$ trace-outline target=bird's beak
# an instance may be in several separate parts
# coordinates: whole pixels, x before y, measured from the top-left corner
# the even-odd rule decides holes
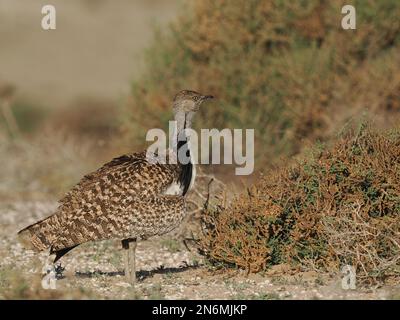
[[[205,100],[214,99],[214,96],[210,95],[204,95],[203,97],[202,95],[202,100]]]

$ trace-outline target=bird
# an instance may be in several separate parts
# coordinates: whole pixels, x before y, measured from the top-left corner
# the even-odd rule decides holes
[[[83,243],[111,239],[120,241],[125,252],[125,272],[126,280],[133,285],[136,281],[136,269],[135,254],[137,242],[158,235],[166,234],[179,226],[187,213],[186,200],[189,191],[193,186],[196,174],[195,165],[190,153],[190,139],[186,133],[191,127],[194,116],[204,102],[215,97],[211,95],[204,95],[192,90],[181,90],[173,99],[172,108],[176,126],[168,159],[175,157],[179,161],[159,161],[158,154],[150,155],[145,151],[125,154],[113,159],[95,171],[84,176],[59,202],[59,206],[52,215],[29,226],[18,232],[18,238],[24,246],[37,252],[49,250],[49,258],[53,267],[58,260],[71,250]],[[182,153],[188,157],[190,161],[180,161],[178,154]]]

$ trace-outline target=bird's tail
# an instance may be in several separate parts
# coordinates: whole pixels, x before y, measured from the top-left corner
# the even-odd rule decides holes
[[[21,244],[28,249],[30,249],[39,252],[47,249],[51,247],[52,230],[50,222],[52,215],[23,229],[18,232],[18,238]]]

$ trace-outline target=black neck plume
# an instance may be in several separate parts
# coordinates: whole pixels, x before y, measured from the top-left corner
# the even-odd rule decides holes
[[[181,169],[180,173],[179,180],[180,183],[183,188],[183,192],[182,196],[186,194],[189,188],[191,182],[193,171],[193,166],[190,159],[191,155],[190,152],[189,145],[186,135],[182,140],[178,141],[177,146],[177,151],[178,151],[177,155],[181,154],[185,154],[189,158],[189,162],[186,164],[181,164],[179,161],[179,155],[178,158],[178,162],[180,165]]]

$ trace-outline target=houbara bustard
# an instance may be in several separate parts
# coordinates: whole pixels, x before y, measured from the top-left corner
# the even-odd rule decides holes
[[[177,161],[160,162],[157,157],[152,158],[145,152],[129,154],[118,157],[107,163],[96,171],[87,175],[60,200],[60,205],[54,214],[38,222],[27,227],[19,232],[21,242],[27,247],[36,251],[49,250],[49,258],[54,259],[51,266],[64,255],[77,246],[85,242],[109,239],[117,239],[122,241],[122,247],[126,249],[125,274],[131,283],[136,282],[135,252],[137,240],[144,240],[152,236],[165,234],[179,226],[186,214],[186,207],[185,198],[195,179],[195,168],[190,158],[190,150],[188,138],[185,133],[191,126],[193,117],[203,102],[214,97],[209,95],[203,95],[194,91],[185,90],[178,93],[173,100],[173,110],[176,126],[172,150],[168,156],[176,157]],[[189,160],[184,164],[179,159],[178,155],[183,150]]]

